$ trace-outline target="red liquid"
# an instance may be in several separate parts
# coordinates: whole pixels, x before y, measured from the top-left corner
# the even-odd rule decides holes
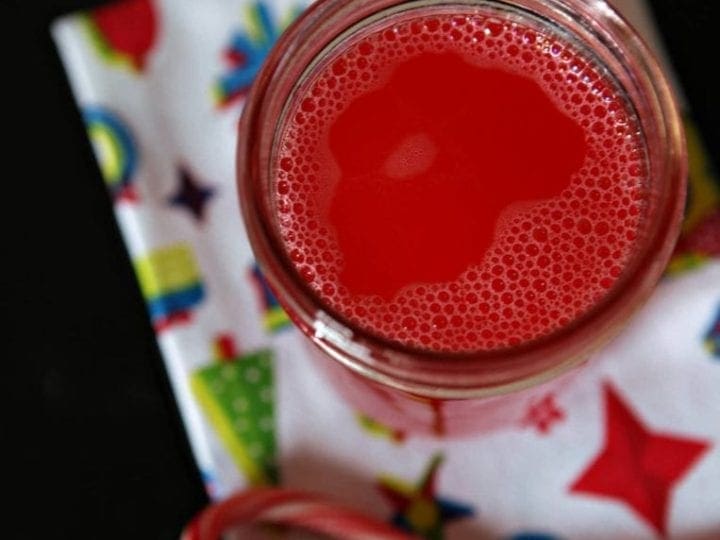
[[[281,236],[298,272],[329,307],[365,329],[400,343],[445,351],[472,351],[508,347],[552,333],[587,311],[603,297],[621,275],[642,219],[646,172],[645,151],[634,118],[617,88],[600,74],[588,58],[557,37],[526,26],[471,13],[387,20],[331,53],[300,86],[286,116],[277,161],[277,205]]]

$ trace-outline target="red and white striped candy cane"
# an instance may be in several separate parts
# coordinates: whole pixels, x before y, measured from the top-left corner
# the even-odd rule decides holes
[[[353,510],[331,503],[317,495],[290,489],[274,488],[254,488],[235,495],[221,502],[211,505],[197,515],[182,533],[181,540],[219,540],[222,534],[234,526],[245,524],[273,524],[302,529],[345,540],[410,540],[414,538],[398,530],[383,522],[373,519]]]

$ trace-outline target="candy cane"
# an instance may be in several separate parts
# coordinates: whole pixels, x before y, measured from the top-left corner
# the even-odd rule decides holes
[[[255,488],[240,493],[205,509],[193,519],[183,532],[180,540],[219,540],[224,532],[236,525],[257,523],[261,524],[273,524],[303,529],[346,540],[410,540],[414,538],[382,522],[363,515],[353,510],[331,503],[316,495],[294,490],[275,488]]]

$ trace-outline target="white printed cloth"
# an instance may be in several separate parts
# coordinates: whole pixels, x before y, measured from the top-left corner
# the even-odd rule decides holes
[[[306,358],[299,333],[292,328],[256,269],[241,220],[233,181],[236,126],[245,93],[273,41],[303,6],[290,0],[125,0],[57,20],[52,30],[87,128],[148,308],[197,463],[211,497],[218,500],[249,484],[276,483],[320,492],[427,538],[583,539],[720,538],[720,222],[718,184],[708,173],[700,145],[690,130],[693,187],[684,234],[667,276],[639,315],[562,393],[550,393],[529,403],[524,420],[506,430],[463,440],[423,439],[389,429],[349,408],[319,377]],[[656,44],[653,27],[640,0],[629,0],[628,13]]]

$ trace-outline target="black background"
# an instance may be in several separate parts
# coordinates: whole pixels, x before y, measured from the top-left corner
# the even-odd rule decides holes
[[[177,538],[182,526],[207,500],[192,459],[145,309],[112,213],[111,203],[96,167],[86,135],[48,31],[49,22],[58,15],[103,2],[83,0],[0,0],[0,61],[3,93],[1,190],[4,247],[0,301],[7,326],[2,339],[3,422],[0,441],[11,451],[2,462],[11,482],[2,484],[4,494],[2,538]],[[714,79],[719,66],[720,2],[708,0],[655,0],[651,2],[710,155],[720,157],[720,87]]]

